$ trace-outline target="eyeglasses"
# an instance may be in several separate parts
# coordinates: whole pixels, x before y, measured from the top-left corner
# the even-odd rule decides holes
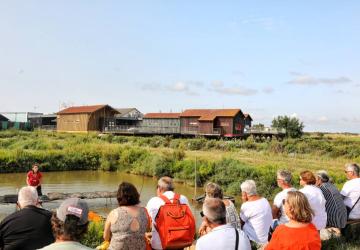
[[[205,216],[203,212],[204,211],[200,211],[200,216],[203,217]]]

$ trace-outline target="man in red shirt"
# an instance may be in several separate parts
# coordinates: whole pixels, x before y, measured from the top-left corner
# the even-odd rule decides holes
[[[27,174],[27,185],[30,186],[35,187],[37,190],[38,196],[42,196],[41,186],[41,182],[42,174],[40,173],[38,164],[34,164],[32,167],[32,171],[31,169]]]

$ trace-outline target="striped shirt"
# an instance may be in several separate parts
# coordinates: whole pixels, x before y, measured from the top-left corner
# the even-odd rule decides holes
[[[343,201],[343,199],[340,193],[336,187],[331,183],[327,182],[328,183],[323,183],[320,187],[321,190],[326,200],[325,209],[326,207],[327,217],[327,227],[329,227],[344,228],[346,224],[347,220],[347,210]]]

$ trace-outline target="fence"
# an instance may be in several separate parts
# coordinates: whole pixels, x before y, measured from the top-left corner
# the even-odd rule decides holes
[[[15,122],[4,121],[0,122],[0,130],[15,129],[20,130],[24,130],[28,131],[33,130],[33,127],[31,123],[27,122]]]

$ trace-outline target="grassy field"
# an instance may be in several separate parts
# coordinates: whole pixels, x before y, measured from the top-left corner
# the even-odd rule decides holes
[[[262,142],[256,142],[250,138],[246,140],[207,140],[203,138],[187,139],[176,139],[169,137],[135,137],[104,135],[100,136],[94,133],[84,134],[72,134],[37,131],[33,132],[15,131],[0,131],[0,173],[11,172],[24,172],[29,170],[32,163],[37,162],[41,164],[42,171],[93,170],[116,171],[125,171],[136,174],[151,176],[159,176],[168,175],[185,182],[192,184],[195,177],[195,165],[197,174],[197,183],[200,187],[208,180],[214,181],[223,186],[227,193],[236,194],[240,193],[239,184],[246,179],[253,179],[257,182],[259,193],[271,200],[279,190],[276,185],[276,171],[280,168],[290,169],[294,174],[294,185],[298,185],[298,175],[303,170],[317,171],[323,168],[330,173],[336,185],[340,188],[346,180],[343,171],[344,164],[348,162],[360,162],[360,137],[353,135],[340,135],[316,134],[306,135],[300,139],[286,139],[280,142],[275,140]],[[323,242],[323,249],[358,249],[359,242],[346,242],[341,239]],[[92,228],[91,234],[101,235],[96,228]],[[90,236],[87,241],[96,237]]]

